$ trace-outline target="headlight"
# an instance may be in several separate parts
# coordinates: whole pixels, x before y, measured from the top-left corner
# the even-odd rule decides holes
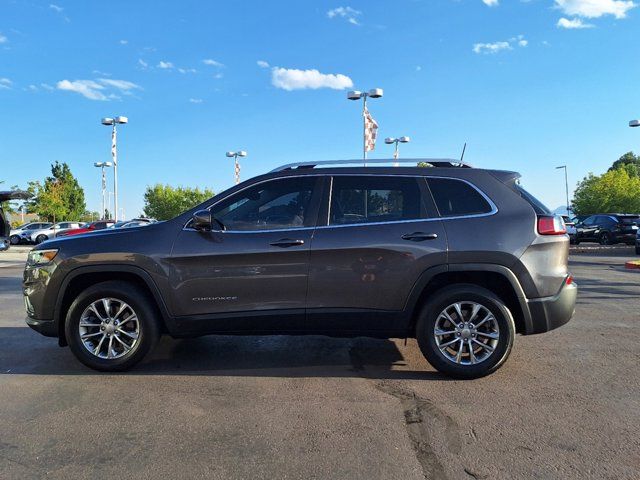
[[[48,249],[44,250],[34,250],[30,251],[28,255],[27,264],[31,266],[38,266],[47,264],[51,262],[56,256],[58,252],[58,249]]]

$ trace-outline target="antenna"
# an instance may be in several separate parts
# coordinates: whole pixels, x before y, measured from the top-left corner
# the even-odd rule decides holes
[[[461,164],[463,161],[464,156],[466,149],[467,144],[465,141],[463,148],[460,160]]]

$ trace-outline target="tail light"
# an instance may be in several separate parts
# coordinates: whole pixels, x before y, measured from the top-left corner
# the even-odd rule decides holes
[[[538,218],[537,228],[540,235],[561,235],[566,234],[566,227],[563,220],[560,216],[556,216],[552,215],[546,216],[539,215]]]

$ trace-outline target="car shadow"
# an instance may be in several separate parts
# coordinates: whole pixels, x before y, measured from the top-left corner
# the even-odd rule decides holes
[[[189,339],[174,339],[164,336],[151,354],[135,368],[118,375],[168,375],[291,377],[360,377],[376,379],[396,379],[447,380],[446,376],[432,370],[425,359],[406,361],[396,342],[358,337],[350,339],[315,336],[209,336]],[[56,339],[43,337],[26,327],[1,327],[0,332],[0,375],[102,375],[82,365],[67,348],[58,347]]]

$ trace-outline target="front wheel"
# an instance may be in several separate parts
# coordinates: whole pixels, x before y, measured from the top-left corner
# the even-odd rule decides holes
[[[17,235],[11,235],[10,238],[10,244],[13,245],[18,245],[20,242],[20,237]]]
[[[91,368],[102,371],[121,371],[129,369],[142,360],[155,344],[159,336],[159,330],[157,314],[147,294],[135,285],[127,282],[111,281],[97,284],[83,291],[73,302],[67,314],[65,326],[65,334],[71,350],[82,363]]]
[[[607,232],[602,232],[599,238],[599,243],[604,246],[612,244],[611,243],[611,237],[609,233]]]
[[[37,244],[39,244],[47,240],[48,239],[47,235],[41,234],[36,237],[35,242]]]
[[[460,284],[443,289],[425,304],[420,314],[416,328],[416,337],[421,351],[431,365],[439,371],[456,378],[478,378],[494,372],[505,362],[511,352],[515,335],[515,325],[510,311],[501,299],[492,292],[475,285]]]

